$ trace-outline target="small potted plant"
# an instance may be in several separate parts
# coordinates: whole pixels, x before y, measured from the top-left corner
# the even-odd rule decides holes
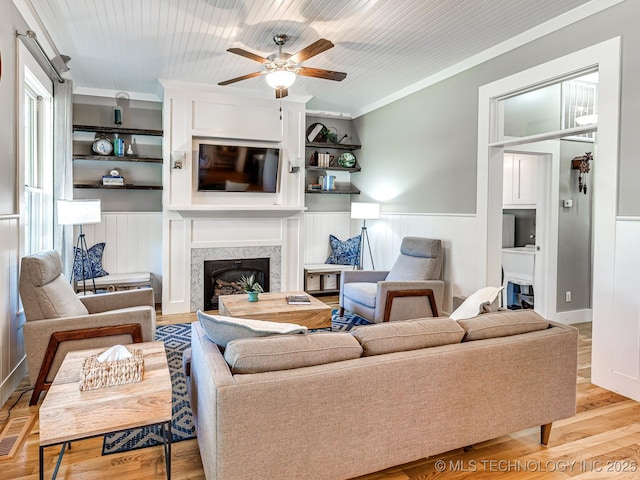
[[[261,285],[255,280],[255,276],[253,274],[248,277],[243,275],[240,279],[238,283],[241,288],[248,294],[248,298],[250,302],[254,302],[258,301],[258,294],[264,291]]]

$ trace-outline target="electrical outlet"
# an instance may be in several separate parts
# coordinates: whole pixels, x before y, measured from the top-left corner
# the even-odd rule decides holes
[[[566,291],[565,296],[565,301],[567,302],[571,302],[571,291]]]

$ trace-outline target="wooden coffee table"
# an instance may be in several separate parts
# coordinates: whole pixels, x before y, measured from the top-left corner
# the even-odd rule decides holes
[[[278,322],[299,324],[311,328],[331,328],[331,322],[332,308],[309,294],[311,303],[304,305],[288,305],[286,295],[306,295],[301,291],[295,292],[276,292],[260,293],[258,302],[249,302],[246,294],[232,295],[223,295],[218,298],[220,315]]]
[[[40,438],[39,461],[39,479],[44,479],[44,449],[49,446],[63,444],[52,478],[56,477],[65,449],[72,441],[128,429],[158,424],[162,426],[161,433],[163,437],[167,479],[170,479],[171,451],[172,385],[163,342],[132,343],[131,348],[142,349],[144,357],[144,372],[142,381],[92,390],[80,391],[79,386],[82,365],[86,356],[104,352],[105,348],[68,352],[39,410],[39,432]]]

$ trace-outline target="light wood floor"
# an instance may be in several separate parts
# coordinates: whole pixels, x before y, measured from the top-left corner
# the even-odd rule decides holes
[[[461,449],[358,478],[364,480],[488,479],[492,478],[537,480],[542,479],[640,479],[640,403],[590,384],[591,324],[580,324],[577,394],[577,416],[554,423],[548,448],[539,445],[539,427],[525,430],[475,445],[465,451]],[[142,449],[121,454],[101,456],[102,437],[72,443],[72,449],[65,454],[59,473],[61,479],[93,479],[110,477],[132,479],[165,479],[163,452],[161,446]],[[37,419],[25,443],[14,459],[0,461],[0,479],[36,479],[38,474],[38,424]],[[196,439],[175,443],[172,448],[172,473],[174,479],[200,479],[204,478]],[[11,411],[11,417],[17,417],[38,413],[38,407],[28,407],[29,393],[25,394]],[[0,410],[0,419],[5,419],[8,409],[29,386],[26,379]],[[159,316],[158,324],[192,322],[194,314]],[[57,457],[55,448],[51,447],[46,451],[45,464],[46,473],[51,475]],[[335,297],[324,297],[327,303],[335,305]]]

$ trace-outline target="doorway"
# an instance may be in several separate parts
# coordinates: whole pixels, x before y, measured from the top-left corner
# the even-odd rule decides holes
[[[563,131],[532,135],[514,140],[499,140],[497,134],[499,100],[518,93],[555,83],[561,78],[567,78],[597,69],[600,73],[598,108],[598,143],[596,155],[599,160],[598,175],[594,176],[593,239],[593,329],[592,382],[607,388],[625,380],[613,369],[611,352],[615,349],[614,331],[607,327],[607,320],[614,307],[614,297],[611,288],[615,281],[616,210],[618,191],[617,184],[620,74],[620,38],[618,37],[505,78],[481,87],[479,92],[478,175],[477,209],[478,227],[482,232],[481,247],[485,254],[486,261],[481,267],[487,285],[496,285],[500,277],[500,245],[498,236],[501,232],[502,170],[502,153],[504,149],[536,141],[558,138],[574,133],[585,133],[591,129],[582,127]],[[639,387],[636,382],[628,385],[631,389]]]

